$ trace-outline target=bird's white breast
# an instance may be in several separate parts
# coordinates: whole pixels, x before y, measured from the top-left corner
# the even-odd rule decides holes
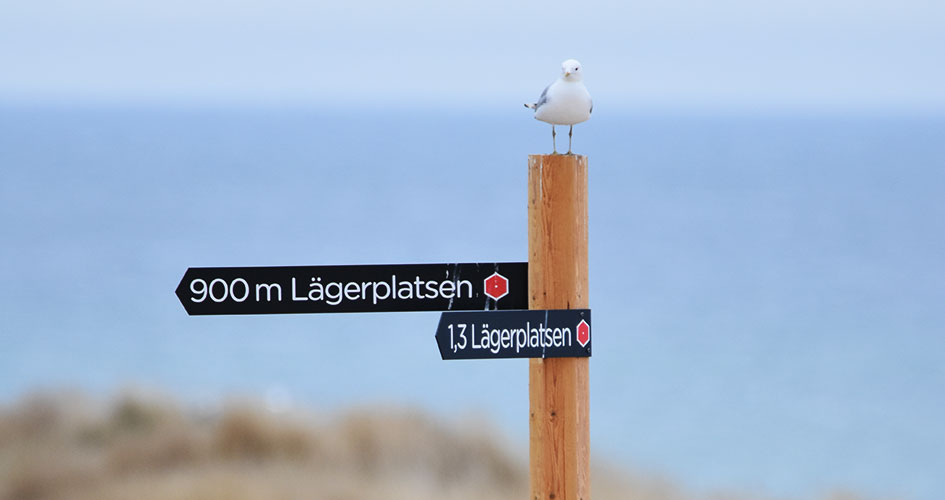
[[[589,119],[591,114],[591,98],[583,82],[570,82],[559,79],[548,88],[546,95],[547,101],[536,110],[535,118],[545,122],[557,125],[571,125],[583,122]]]

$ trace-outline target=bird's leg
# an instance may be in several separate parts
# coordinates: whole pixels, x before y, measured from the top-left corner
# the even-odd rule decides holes
[[[572,154],[571,147],[572,137],[573,129],[573,125],[571,125],[569,129],[569,149],[567,153],[568,155]]]
[[[554,125],[552,126],[553,146],[553,153],[551,154],[557,154],[556,148],[556,144],[555,137],[556,136],[555,129]]]

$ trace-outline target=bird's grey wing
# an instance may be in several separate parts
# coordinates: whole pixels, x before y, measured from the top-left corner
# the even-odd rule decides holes
[[[591,99],[590,105],[590,109],[589,113],[592,113],[593,111],[593,102]]]
[[[544,104],[548,102],[547,92],[551,85],[548,85],[542,92],[538,101],[536,104],[536,109],[540,107]]]

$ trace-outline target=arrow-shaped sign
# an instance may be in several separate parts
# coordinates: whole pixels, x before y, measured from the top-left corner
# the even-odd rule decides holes
[[[435,336],[442,359],[524,358],[575,357],[589,357],[591,353],[591,317],[589,309],[569,310],[521,310],[511,311],[443,312]]]
[[[378,265],[217,268],[189,268],[176,289],[179,300],[190,315],[215,315],[358,312],[425,311],[527,309],[527,263],[460,263],[454,264]]]

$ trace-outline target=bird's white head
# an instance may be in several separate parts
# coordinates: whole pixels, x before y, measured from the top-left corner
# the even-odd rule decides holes
[[[562,75],[565,80],[572,81],[581,81],[583,78],[583,70],[580,62],[574,59],[568,59],[562,63]]]

